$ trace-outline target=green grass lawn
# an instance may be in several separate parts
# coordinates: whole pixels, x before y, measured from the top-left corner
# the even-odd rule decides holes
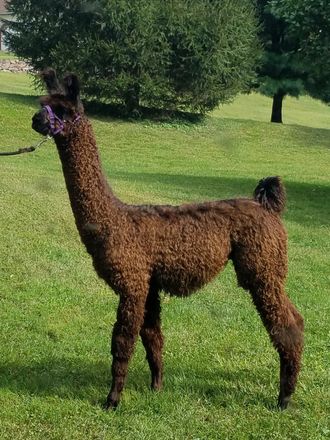
[[[106,175],[117,195],[128,203],[178,203],[250,195],[261,176],[281,175],[287,188],[288,200],[284,221],[289,235],[289,264],[288,293],[305,318],[306,330],[303,368],[292,404],[287,411],[278,412],[275,407],[278,389],[279,366],[277,357],[247,293],[238,287],[231,263],[217,279],[198,293],[186,299],[164,297],[162,318],[165,338],[165,384],[162,393],[149,392],[149,373],[141,341],[137,345],[120,407],[113,413],[102,412],[101,404],[106,396],[110,379],[109,339],[116,312],[117,298],[95,274],[90,260],[79,241],[69,204],[59,160],[53,142],[47,143],[36,152],[28,155],[0,158],[0,262],[0,439],[183,439],[298,439],[314,440],[330,438],[330,294],[329,289],[330,223],[330,108],[308,98],[285,100],[284,125],[269,124],[270,100],[256,95],[240,97],[232,104],[221,107],[199,124],[174,124],[143,121],[131,122],[96,116],[92,119]],[[0,151],[29,145],[40,139],[30,127],[31,118],[38,105],[27,75],[0,73]]]

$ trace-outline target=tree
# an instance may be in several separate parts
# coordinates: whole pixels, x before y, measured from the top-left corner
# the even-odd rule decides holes
[[[297,51],[300,58],[304,60],[304,64],[308,73],[305,83],[305,88],[309,94],[326,102],[330,103],[330,2],[323,0],[299,0],[291,1],[277,0],[274,4],[276,15],[281,15],[288,25],[291,37],[297,41],[298,47]]]
[[[103,101],[124,103],[128,113],[142,106],[205,112],[230,99],[242,90],[246,90],[254,74],[257,53],[256,20],[254,7],[249,0],[173,0],[169,2],[161,0],[33,0],[11,0],[8,5],[11,12],[16,16],[17,22],[13,24],[13,31],[6,38],[11,50],[21,57],[27,59],[36,70],[49,66],[55,67],[59,72],[74,71],[81,77],[85,97]]]
[[[328,98],[330,89],[328,84],[329,72],[329,25],[330,21],[329,2],[321,0],[257,0],[261,19],[261,30],[260,34],[264,49],[261,65],[258,71],[258,90],[262,93],[273,98],[271,122],[282,122],[282,108],[283,100],[286,95],[297,97],[308,92],[314,96]],[[328,64],[326,75],[323,75],[325,64]]]
[[[270,0],[258,0],[259,9],[261,18],[261,30],[260,34],[264,49],[261,65],[258,71],[258,90],[262,93],[273,98],[271,118],[271,122],[282,122],[282,105],[284,97],[287,95],[298,97],[303,90],[303,85],[302,74],[299,63],[297,59],[297,41],[288,34],[288,26],[282,17],[275,15],[272,8],[273,4]]]

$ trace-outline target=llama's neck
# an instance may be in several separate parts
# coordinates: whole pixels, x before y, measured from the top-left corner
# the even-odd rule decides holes
[[[61,160],[67,188],[69,195],[72,208],[80,235],[84,236],[89,230],[95,232],[111,225],[111,223],[117,219],[120,211],[120,202],[115,197],[106,181],[102,172],[100,160],[93,132],[91,125],[87,119],[83,118],[74,126],[73,125],[69,138],[64,141],[59,137],[55,139]]]

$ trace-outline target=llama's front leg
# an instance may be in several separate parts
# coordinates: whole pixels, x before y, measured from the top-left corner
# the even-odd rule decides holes
[[[134,346],[143,322],[144,310],[146,295],[145,293],[141,294],[136,293],[133,295],[121,295],[117,314],[117,320],[114,326],[112,335],[111,352],[113,357],[112,366],[112,385],[105,404],[106,409],[116,408],[119,402],[127,374],[128,364],[134,349]]]
[[[151,287],[148,296],[145,307],[144,321],[140,333],[141,338],[146,351],[146,356],[151,372],[151,388],[155,390],[160,390],[162,386],[162,373],[163,365],[162,361],[163,337],[161,330],[160,313],[161,310],[159,292],[157,288]]]

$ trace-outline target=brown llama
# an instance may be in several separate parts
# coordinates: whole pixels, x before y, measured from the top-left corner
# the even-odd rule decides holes
[[[285,205],[285,191],[279,177],[269,177],[260,181],[255,190],[253,199],[243,198],[177,206],[138,206],[124,204],[114,195],[103,174],[92,126],[84,114],[79,95],[79,83],[77,77],[71,74],[65,77],[61,86],[54,70],[48,69],[42,73],[49,95],[41,98],[41,109],[33,117],[32,128],[41,134],[53,136],[57,147],[75,220],[81,239],[92,259],[96,271],[119,296],[117,319],[113,329],[111,349],[112,357],[112,385],[106,401],[106,408],[114,408],[118,405],[125,381],[128,365],[139,334],[142,340],[151,372],[151,387],[155,390],[161,389],[163,368],[162,359],[163,339],[160,320],[160,291],[163,290],[171,295],[186,296],[200,288],[216,276],[225,266],[230,258],[233,262],[239,285],[250,292],[254,303],[280,359],[280,388],[278,404],[281,409],[285,409],[295,389],[303,346],[303,319],[286,295],[284,288],[287,271],[287,236],[280,217]]]

